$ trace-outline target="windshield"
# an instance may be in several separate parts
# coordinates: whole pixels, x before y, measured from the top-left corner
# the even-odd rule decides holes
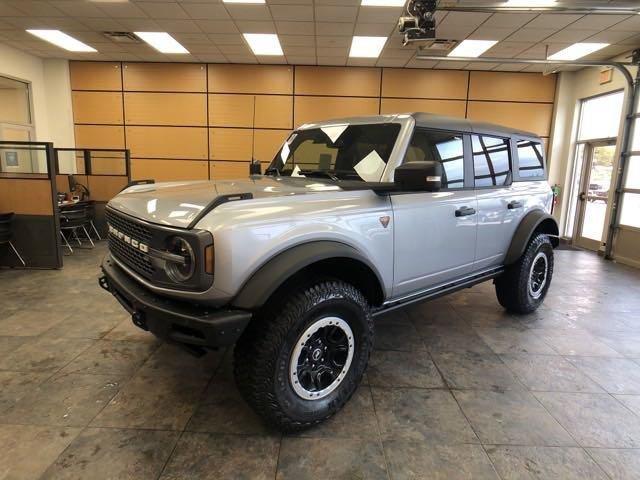
[[[356,180],[379,183],[394,146],[400,130],[400,124],[396,123],[349,125],[332,125],[314,129],[307,129],[294,132],[279,151],[268,169],[266,174],[279,174],[285,176],[317,177],[335,180]]]

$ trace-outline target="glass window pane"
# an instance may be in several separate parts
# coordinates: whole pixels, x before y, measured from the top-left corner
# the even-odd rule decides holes
[[[405,158],[405,162],[416,161],[437,161],[442,163],[443,167],[442,188],[447,189],[464,188],[464,170],[463,147],[462,135],[451,132],[444,132],[424,130],[417,130],[413,137]]]
[[[582,101],[578,138],[580,140],[615,137],[617,136],[620,124],[624,96],[624,92],[617,92]]]
[[[634,125],[632,131],[632,151],[640,151],[640,118],[636,118],[634,122]]]
[[[0,122],[14,123],[19,124],[31,124],[29,96],[28,84],[0,76]]]
[[[624,193],[623,198],[620,220],[620,224],[640,228],[640,194],[630,193]]]
[[[625,183],[625,188],[630,189],[640,189],[640,156],[634,156],[629,158],[627,166],[627,173]]]
[[[475,186],[479,187],[486,186],[499,186],[503,185],[507,182],[510,169],[510,161],[509,140],[486,136],[472,135],[472,145],[474,165]]]
[[[534,177],[544,177],[544,171],[542,149],[540,143],[527,140],[520,140],[517,145],[519,164],[519,174],[521,178]]]

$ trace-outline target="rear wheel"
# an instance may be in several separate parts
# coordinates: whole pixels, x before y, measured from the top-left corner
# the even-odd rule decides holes
[[[547,236],[543,234],[536,234],[530,241],[522,257],[515,263],[507,267],[506,271],[494,281],[498,301],[505,309],[517,313],[525,314],[535,311],[542,303],[546,295],[552,279],[554,262],[553,247]]]
[[[288,299],[274,304],[253,321],[236,345],[234,355],[234,368],[237,384],[243,396],[253,409],[269,423],[282,431],[289,432],[301,430],[322,422],[340,409],[348,401],[360,382],[368,361],[373,342],[373,325],[368,304],[361,292],[351,285],[337,280],[325,280],[289,293]]]

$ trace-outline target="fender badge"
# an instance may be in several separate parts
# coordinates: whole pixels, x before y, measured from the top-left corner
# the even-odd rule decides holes
[[[390,221],[390,216],[383,216],[379,217],[380,224],[385,228],[387,228]]]

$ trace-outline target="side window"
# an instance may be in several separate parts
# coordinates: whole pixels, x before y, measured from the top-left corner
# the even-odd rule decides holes
[[[527,180],[529,179],[544,178],[544,164],[543,160],[542,147],[540,143],[532,140],[518,140],[517,144],[518,158],[518,169],[520,178]]]
[[[443,164],[442,189],[456,189],[464,187],[464,171],[463,140],[462,134],[457,133],[422,129],[417,129],[414,134],[405,157],[405,162],[416,161],[437,161]]]
[[[472,135],[472,144],[475,186],[479,187],[507,185],[510,181],[511,164],[509,140],[500,138],[483,135]]]

